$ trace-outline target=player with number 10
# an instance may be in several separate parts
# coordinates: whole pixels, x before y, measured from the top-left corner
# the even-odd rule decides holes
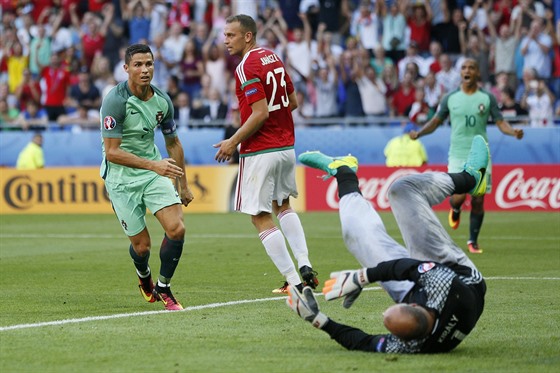
[[[295,179],[295,167],[296,159],[294,147],[295,136],[292,112],[298,105],[292,81],[279,57],[274,52],[256,46],[256,22],[248,15],[235,15],[228,18],[224,30],[224,43],[229,53],[243,58],[235,70],[236,88],[242,124],[233,136],[214,145],[218,150],[214,158],[219,162],[229,161],[238,145],[240,156],[238,182],[236,187],[235,210],[249,214],[268,255],[286,280],[283,286],[272,291],[278,293],[287,293],[287,284],[301,288],[303,279],[304,286],[317,287],[318,281],[308,257],[308,250],[304,232],[299,217],[291,207],[290,196],[297,197],[297,189]],[[286,245],[286,238],[298,263],[301,279],[295,267]],[[272,213],[277,216],[281,230],[277,226],[273,220]]]

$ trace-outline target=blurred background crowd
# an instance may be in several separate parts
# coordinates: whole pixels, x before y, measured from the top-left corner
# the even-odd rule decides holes
[[[441,98],[460,84],[460,65],[465,58],[474,58],[481,67],[481,86],[496,96],[505,118],[515,123],[521,117],[527,125],[542,127],[554,125],[554,118],[560,116],[560,23],[554,0],[253,0],[1,0],[0,41],[0,130],[86,130],[99,128],[99,110],[103,96],[118,83],[127,79],[124,69],[124,50],[132,43],[149,44],[156,59],[153,84],[168,92],[174,103],[176,120],[180,130],[212,126],[239,125],[233,75],[238,59],[228,55],[223,44],[223,27],[228,16],[241,13],[250,15],[257,20],[259,45],[274,50],[287,66],[296,86],[300,106],[293,115],[297,126],[348,125],[386,125],[404,120],[421,125],[433,115]]]

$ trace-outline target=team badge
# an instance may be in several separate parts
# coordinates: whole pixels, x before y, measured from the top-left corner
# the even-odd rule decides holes
[[[115,128],[116,124],[116,120],[111,116],[106,116],[103,121],[104,128],[107,130],[111,130]]]
[[[429,263],[423,263],[418,266],[418,272],[421,273],[425,273],[435,267],[435,263],[431,262],[427,262]]]
[[[164,116],[163,111],[158,111],[155,118],[157,122],[158,126],[159,124],[160,126],[163,119]]]
[[[478,107],[480,114],[484,113],[486,109],[485,105],[481,103]]]

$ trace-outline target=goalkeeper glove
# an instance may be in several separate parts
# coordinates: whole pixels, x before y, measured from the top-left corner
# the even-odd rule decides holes
[[[289,285],[288,290],[288,296],[286,302],[289,307],[299,316],[310,323],[317,328],[322,328],[328,320],[327,316],[319,311],[319,306],[311,288],[306,286],[301,293],[295,288]]]
[[[349,270],[331,273],[331,278],[325,282],[325,284],[322,290],[326,300],[333,300],[341,297],[345,297],[343,304],[343,308],[349,308],[361,293],[363,287],[370,283],[369,282],[366,272],[367,268],[363,268],[358,270]]]

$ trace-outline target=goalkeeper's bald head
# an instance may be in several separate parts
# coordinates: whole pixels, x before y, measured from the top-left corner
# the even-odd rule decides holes
[[[418,339],[421,339],[429,335],[434,325],[435,319],[435,315],[430,311],[423,307],[416,304],[397,304],[388,308],[383,314],[383,321],[385,326],[392,334],[401,339],[406,341]]]

